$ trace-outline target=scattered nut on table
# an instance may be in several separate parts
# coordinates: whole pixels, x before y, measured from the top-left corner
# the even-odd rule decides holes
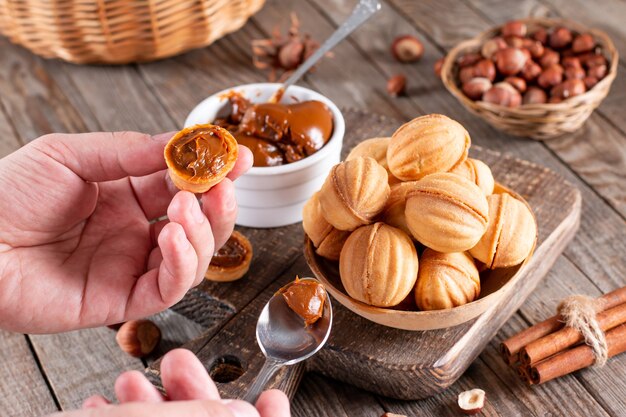
[[[484,406],[485,398],[485,392],[481,389],[474,389],[462,392],[458,396],[458,405],[461,410],[464,414],[476,414],[480,412]]]

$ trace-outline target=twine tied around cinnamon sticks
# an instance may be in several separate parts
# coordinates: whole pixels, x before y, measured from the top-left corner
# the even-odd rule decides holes
[[[626,351],[626,286],[595,299],[584,296],[573,296],[566,299],[558,306],[559,314],[529,328],[501,343],[500,350],[506,362],[516,369],[521,379],[530,384],[539,384],[589,366],[602,366],[608,358]]]
[[[597,311],[602,311],[604,303],[601,299],[596,299],[583,295],[573,295],[563,300],[559,305],[557,309],[565,326],[577,330],[583,337],[586,344],[591,347],[594,358],[594,366],[599,367],[603,367],[608,359],[608,349],[605,334],[600,325],[597,319]],[[597,305],[602,303],[602,307]]]

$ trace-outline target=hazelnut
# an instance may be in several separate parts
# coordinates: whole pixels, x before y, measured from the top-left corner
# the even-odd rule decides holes
[[[393,76],[388,80],[387,85],[387,91],[390,96],[395,97],[405,94],[406,88],[406,78],[403,74],[398,74]]]
[[[527,56],[519,49],[510,47],[498,51],[495,55],[497,68],[504,75],[514,75],[521,71],[527,61]]]
[[[539,29],[535,31],[532,35],[533,39],[540,42],[545,45],[546,44],[547,44],[548,39],[548,35],[547,30],[543,28],[539,28]]]
[[[390,192],[387,171],[372,158],[368,157],[358,157],[337,164],[331,170],[319,192],[319,199],[322,212],[327,222],[337,229],[342,230],[353,230],[362,225],[372,223],[377,215],[383,210]]]
[[[586,57],[581,56],[581,62],[588,68],[599,65],[606,65],[607,63],[606,59],[603,55],[599,54],[592,54],[585,56]]]
[[[601,79],[604,78],[607,72],[607,68],[606,65],[602,64],[603,65],[595,65],[588,68],[587,74],[588,76],[593,77],[597,79]]]
[[[564,49],[569,46],[572,41],[573,37],[571,32],[568,28],[560,27],[559,28],[555,28],[549,37],[549,44],[551,48],[558,49]]]
[[[459,79],[461,83],[462,84],[463,84],[475,77],[475,70],[474,66],[468,66],[470,67],[465,67],[460,69],[459,72]]]
[[[445,58],[445,57],[438,59],[435,63],[433,67],[433,70],[437,78],[441,78],[441,72]]]
[[[504,39],[507,45],[514,48],[522,48],[523,46],[524,41],[521,37],[513,36],[505,36]]]
[[[580,79],[571,79],[563,82],[555,86],[551,90],[551,96],[560,98],[565,99],[578,95],[583,94],[586,90],[584,82]]]
[[[482,100],[486,102],[512,108],[518,107],[521,103],[521,95],[515,88],[508,83],[504,82],[496,83],[496,84],[484,94]]]
[[[579,67],[569,66],[571,67],[566,67],[565,70],[564,74],[566,79],[583,79],[586,75],[585,71],[580,67]]]
[[[533,41],[526,39],[531,42],[529,44],[524,46],[530,53],[532,57],[532,58],[537,59],[541,58],[543,55],[545,51],[543,44],[537,41]]]
[[[503,38],[497,37],[488,40],[484,43],[481,49],[481,53],[484,58],[489,59],[493,59],[494,55],[498,50],[503,49],[507,47],[507,45]]]
[[[459,67],[464,68],[462,67],[472,66],[482,59],[483,57],[478,53],[468,53],[459,57],[457,61]]]
[[[504,81],[510,84],[517,89],[520,93],[524,93],[525,92],[527,88],[526,82],[523,78],[511,76],[505,78]]]
[[[120,348],[125,352],[134,357],[143,357],[152,353],[158,344],[161,338],[161,332],[158,326],[149,320],[132,320],[123,324],[119,329],[116,336],[116,340]]]
[[[415,288],[415,300],[419,309],[423,311],[448,309],[469,303],[475,300],[480,295],[480,282],[479,273],[471,256],[464,252],[442,253],[426,248],[420,258],[417,282]]]
[[[537,80],[538,85],[543,88],[548,88],[556,85],[562,82],[563,78],[563,68],[559,65],[552,65],[544,70],[539,76]]]
[[[541,66],[540,66],[536,63],[532,61],[529,61],[524,67],[521,74],[524,79],[528,82],[532,81],[535,79],[541,74],[542,70]]]
[[[381,222],[356,229],[347,239],[340,254],[339,267],[341,280],[347,293],[353,298],[366,304],[381,307],[392,307],[403,301],[412,290],[417,279],[418,269],[418,259],[415,247],[409,236],[401,230]]]
[[[522,262],[531,252],[535,242],[537,231],[536,222],[529,207],[509,194],[493,194],[487,197],[489,208],[489,223],[486,231],[477,244],[470,249],[470,254],[476,259],[485,264],[486,267],[491,269],[514,266]]]
[[[510,36],[525,37],[527,33],[527,27],[525,23],[516,20],[512,20],[505,23],[502,27],[501,32],[503,36]]]
[[[588,76],[583,79],[583,81],[587,89],[588,90],[592,88],[597,84],[599,80],[597,78]]]
[[[547,102],[547,96],[546,92],[542,89],[538,87],[533,86],[529,87],[523,97],[522,104],[543,104]]]
[[[485,396],[485,391],[478,389],[471,389],[473,390],[464,391],[458,395],[458,405],[462,412],[469,415],[476,414],[480,412],[484,406]]]
[[[466,96],[473,100],[478,100],[482,97],[484,93],[492,87],[492,83],[489,79],[482,77],[477,77],[469,81],[462,86],[462,90]]]
[[[412,35],[403,35],[395,38],[391,46],[391,50],[392,54],[397,61],[405,63],[418,61],[423,56],[424,48],[422,42]]]
[[[496,71],[494,63],[490,60],[486,59],[483,59],[477,63],[474,67],[474,76],[477,77],[487,78],[491,83],[495,79]]]
[[[416,118],[404,124],[393,133],[387,151],[387,161],[389,168],[394,176],[403,181],[417,180],[429,174],[449,171],[466,159],[471,142],[469,134],[461,124],[445,116],[438,114],[431,114]]]
[[[580,34],[575,37],[573,41],[572,48],[573,53],[582,53],[590,51],[595,47],[595,42],[591,34],[586,33],[584,34]]]
[[[485,232],[488,221],[488,206],[486,198],[483,192],[476,184],[457,174],[439,172],[427,176],[418,181],[407,195],[405,213],[406,223],[414,238],[424,245],[439,252],[462,252],[476,245]]]
[[[567,56],[569,57],[564,57],[561,62],[561,64],[565,69],[572,67],[578,68],[582,68],[581,62],[579,58],[572,56]]]
[[[548,103],[553,104],[561,103],[563,100],[562,98],[555,96],[551,96],[548,101]]]
[[[539,62],[542,67],[546,68],[552,65],[558,64],[560,60],[560,56],[559,53],[553,50],[549,49],[545,49],[544,53]]]

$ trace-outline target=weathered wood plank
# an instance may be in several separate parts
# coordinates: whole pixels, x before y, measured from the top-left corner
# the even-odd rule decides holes
[[[2,353],[0,357],[0,373],[2,377],[2,383],[0,383],[0,415],[15,417],[29,417],[47,414],[58,410],[53,397],[39,368],[27,341],[27,336],[0,330],[0,349]]]
[[[51,335],[30,335],[33,345],[56,397],[63,410],[80,407],[83,401],[90,395],[101,394],[110,399],[114,399],[113,383],[122,370],[143,370],[144,366],[140,360],[127,355],[120,350],[115,340],[115,331],[104,327]]]

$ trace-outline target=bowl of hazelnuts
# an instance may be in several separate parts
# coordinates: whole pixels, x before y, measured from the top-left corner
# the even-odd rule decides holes
[[[616,75],[619,56],[614,44],[604,32],[587,28],[577,23],[559,19],[529,18],[506,22],[456,46],[445,58],[441,72],[442,81],[448,90],[467,108],[495,127],[509,134],[541,140],[549,139],[577,130],[606,96]]]

